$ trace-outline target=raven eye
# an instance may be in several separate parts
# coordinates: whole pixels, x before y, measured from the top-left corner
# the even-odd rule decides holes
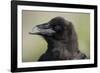
[[[61,27],[60,26],[56,26],[55,25],[54,30],[59,31],[61,30]]]
[[[59,26],[55,26],[55,29],[59,30],[61,28]]]

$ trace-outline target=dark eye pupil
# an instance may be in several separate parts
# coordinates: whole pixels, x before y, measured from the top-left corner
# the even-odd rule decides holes
[[[61,31],[61,27],[56,25],[54,25],[50,27],[57,31]]]
[[[58,26],[55,26],[54,28],[55,30],[59,30],[62,29]]]

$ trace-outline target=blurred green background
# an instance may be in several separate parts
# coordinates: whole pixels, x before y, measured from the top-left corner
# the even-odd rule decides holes
[[[90,14],[86,13],[75,13],[67,12],[69,13],[65,12],[53,12],[39,11],[23,10],[22,13],[22,43],[23,41],[22,46],[22,61],[25,62],[30,62],[37,61],[42,54],[45,53],[46,49],[47,51],[47,45],[48,45],[47,43],[42,36],[36,35],[31,35],[28,33],[32,31],[32,27],[35,25],[47,22],[53,18],[59,16],[63,17],[67,20],[71,21],[73,23],[78,36],[78,40],[79,48],[81,51],[81,52],[85,53],[88,57],[89,59],[90,57]]]

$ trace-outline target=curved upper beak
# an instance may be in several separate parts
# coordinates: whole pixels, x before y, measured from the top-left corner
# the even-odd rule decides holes
[[[28,33],[31,34],[36,34],[47,35],[51,35],[56,32],[51,28],[49,26],[46,22],[45,24],[44,24],[33,26],[32,30],[33,31]]]
[[[40,33],[39,28],[37,26],[33,26],[32,31],[28,33],[31,34],[35,34]]]

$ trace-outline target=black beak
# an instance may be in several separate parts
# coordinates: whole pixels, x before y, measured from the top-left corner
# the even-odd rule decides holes
[[[32,28],[32,32],[28,33],[33,35],[36,34],[42,35],[46,35],[50,36],[54,34],[55,32],[51,27],[50,29],[50,25],[48,23],[44,23],[46,24],[37,25]]]

